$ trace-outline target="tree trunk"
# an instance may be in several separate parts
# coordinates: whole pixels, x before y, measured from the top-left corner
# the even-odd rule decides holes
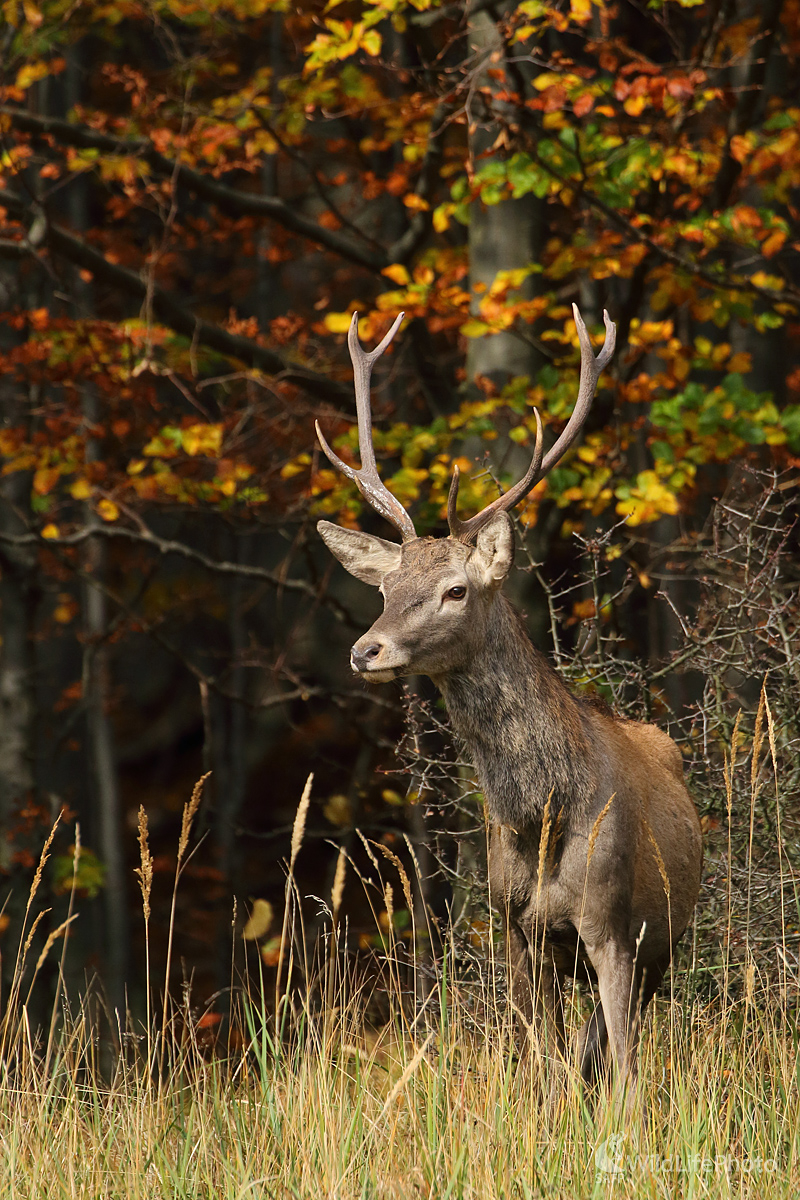
[[[89,543],[85,561],[87,577],[83,591],[84,625],[87,640],[83,662],[83,691],[87,714],[88,758],[94,803],[93,826],[96,832],[99,855],[105,867],[105,881],[103,893],[103,927],[104,965],[101,973],[110,1007],[125,1019],[125,988],[127,975],[129,931],[123,838],[123,821],[112,729],[107,710],[110,674],[109,653],[105,640],[108,629],[106,596],[101,588],[106,569],[106,546],[97,538]]]
[[[543,217],[542,202],[532,195],[506,200],[487,207],[479,200],[472,205],[469,234],[470,284],[490,287],[499,271],[519,269],[537,260],[541,246]],[[540,364],[540,357],[533,345],[511,331],[469,340],[467,352],[467,377],[471,382],[478,375],[484,375],[501,385],[510,377],[533,374]],[[475,87],[497,86],[488,74],[488,68],[493,56],[503,52],[503,43],[494,21],[485,7],[473,2],[469,16],[469,42],[477,60]],[[495,144],[500,128],[490,117],[482,120],[477,112],[471,126],[471,156],[477,169],[491,160],[488,153]],[[528,277],[519,290],[521,297],[528,298],[533,295],[534,277]],[[478,313],[482,291],[473,297],[473,312]]]
[[[34,705],[32,687],[32,664],[30,630],[33,605],[33,571],[36,554],[29,549],[17,549],[0,544],[0,617],[2,636],[0,643],[0,870],[7,872],[11,869],[13,845],[7,836],[14,814],[34,784],[32,744]],[[0,482],[0,531],[18,535],[25,528],[13,510],[26,506],[30,489],[29,473],[15,473]]]

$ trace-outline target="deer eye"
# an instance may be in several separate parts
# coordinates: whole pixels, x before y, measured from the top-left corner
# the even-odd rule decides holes
[[[444,598],[456,600],[460,600],[464,598],[466,594],[466,587],[458,585],[449,589]]]

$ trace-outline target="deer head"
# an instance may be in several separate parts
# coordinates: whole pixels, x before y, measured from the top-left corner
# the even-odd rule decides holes
[[[543,456],[542,424],[536,410],[537,440],[529,470],[517,484],[470,519],[462,521],[457,514],[459,471],[455,466],[448,502],[449,537],[438,539],[417,537],[410,515],[379,479],[371,434],[370,381],[372,365],[392,340],[403,318],[402,312],[377,347],[365,354],[357,336],[358,313],[354,313],[347,340],[354,368],[361,469],[356,471],[334,454],[316,423],[320,445],[334,466],[355,482],[370,505],[396,527],[403,541],[399,544],[321,520],[318,530],[333,554],[354,577],[379,588],[384,598],[384,613],[351,650],[351,667],[366,680],[380,683],[404,675],[422,673],[438,679],[463,666],[486,638],[492,600],[514,562],[514,535],[509,513],[552,468],[577,438],[589,412],[600,374],[611,359],[615,345],[615,327],[605,311],[606,337],[600,353],[595,357],[587,331],[576,305],[572,305],[582,351],[578,397],[569,422],[549,452]]]

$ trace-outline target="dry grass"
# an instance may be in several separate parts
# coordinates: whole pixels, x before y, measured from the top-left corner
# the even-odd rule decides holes
[[[785,966],[796,962],[796,930],[792,944],[771,948],[769,962],[750,955],[736,966],[722,953],[715,990],[708,988],[709,970],[682,969],[650,1010],[642,1038],[638,1114],[626,1118],[609,1093],[587,1098],[570,1063],[561,1102],[548,1103],[549,1066],[535,1059],[525,1071],[516,1062],[501,966],[488,965],[481,981],[460,982],[449,951],[436,1000],[416,1022],[400,992],[401,971],[395,961],[387,970],[394,1015],[381,1031],[366,1032],[360,998],[336,939],[329,939],[314,990],[284,990],[277,1000],[283,1031],[277,1040],[260,995],[239,994],[242,1047],[221,1057],[203,1056],[190,1015],[163,1010],[161,1027],[133,1032],[111,1069],[101,1070],[91,1000],[69,1018],[59,1010],[56,1036],[30,1029],[20,980],[3,1020],[0,1107],[0,1197],[111,1200],[290,1198],[424,1198],[641,1197],[794,1197],[800,1194],[800,1061],[796,1028],[798,981]],[[290,872],[283,938],[304,957],[298,922],[299,905]],[[340,857],[332,905],[339,908],[346,859]],[[578,1025],[580,996],[570,998],[572,1024]],[[390,959],[396,944],[390,921],[385,948]],[[783,975],[773,971],[776,950],[784,965]]]
[[[642,1045],[642,1123],[616,1119],[605,1100],[589,1107],[572,1079],[556,1112],[543,1105],[536,1071],[524,1075],[515,1067],[503,1013],[480,1040],[452,995],[445,1025],[415,1039],[396,1027],[370,1043],[346,1020],[305,1020],[303,1033],[279,1053],[254,1013],[248,1049],[233,1062],[204,1061],[188,1044],[173,1054],[170,1072],[159,1085],[140,1064],[120,1065],[105,1085],[95,1064],[89,1021],[79,1015],[66,1030],[45,1073],[25,1024],[0,1102],[0,1194],[5,1197],[206,1198],[278,1197],[429,1197],[636,1196],[797,1196],[800,1191],[800,1113],[796,1037],[776,1015],[775,997],[756,991],[752,1003],[721,1010],[693,1002],[673,1015],[678,1030],[670,1062],[667,1002],[657,1003]]]

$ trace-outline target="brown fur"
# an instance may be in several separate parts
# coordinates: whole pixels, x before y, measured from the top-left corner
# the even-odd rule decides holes
[[[523,1030],[542,1017],[549,1053],[566,1055],[561,994],[565,974],[597,978],[601,1004],[580,1032],[579,1057],[583,1078],[595,1078],[609,1042],[622,1081],[635,1079],[640,1018],[670,962],[675,944],[689,923],[699,893],[703,842],[696,810],[683,781],[683,764],[675,743],[657,726],[617,719],[607,711],[573,696],[529,639],[519,616],[498,590],[513,560],[513,531],[506,513],[498,513],[480,530],[474,547],[452,538],[411,540],[400,546],[320,522],[322,537],[349,571],[381,588],[386,602],[383,614],[353,648],[351,664],[367,680],[381,681],[412,673],[430,674],[442,692],[455,730],[470,754],[486,798],[491,824],[489,877],[494,901],[504,913],[512,959],[513,999]]]

